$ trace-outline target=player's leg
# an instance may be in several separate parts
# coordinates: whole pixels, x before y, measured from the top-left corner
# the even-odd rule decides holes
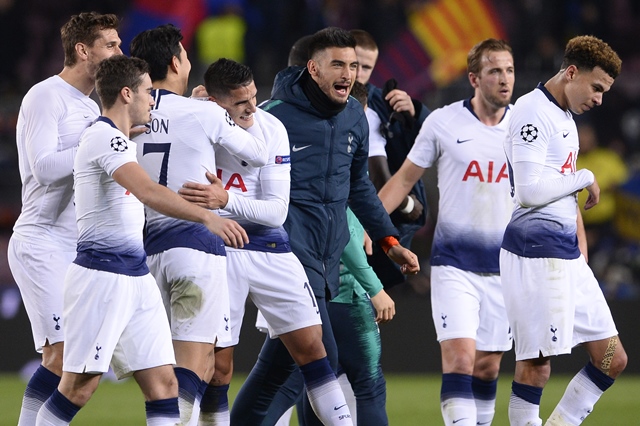
[[[477,414],[476,421],[478,425],[490,425],[495,413],[495,406],[497,390],[497,383],[500,367],[500,363],[504,352],[512,349],[512,337],[505,308],[500,276],[496,274],[482,275],[478,274],[474,280],[476,289],[482,296],[480,307],[480,321],[476,339],[476,351],[472,382],[472,388]]]
[[[574,297],[576,301],[574,330],[574,341],[581,342],[590,357],[590,361],[574,377],[569,384],[562,398],[547,421],[548,425],[580,424],[593,409],[595,404],[604,392],[613,384],[615,379],[624,369],[627,363],[627,355],[619,339],[612,316],[597,282],[586,262],[581,258],[567,262],[567,269],[574,268],[576,277]]]
[[[100,380],[101,374],[95,374],[64,372],[61,379],[59,386],[42,406],[38,414],[36,424],[38,426],[49,426],[68,425],[77,413],[89,400],[97,388]]]
[[[326,423],[338,418],[347,419],[348,409],[335,374],[337,366],[337,351],[330,326],[325,299],[314,296],[303,267],[292,253],[257,253],[252,254],[261,266],[259,277],[252,280],[250,296],[267,320],[271,337],[279,336],[302,373],[306,389],[309,417],[318,422],[316,415]],[[290,405],[282,408],[288,409]]]
[[[227,281],[219,277],[226,277],[226,261],[225,257],[186,248],[174,248],[149,257],[148,264],[158,283],[169,316],[176,359],[175,374],[178,380],[181,421],[186,425],[192,415],[195,404],[203,388],[202,382],[212,357],[213,344],[218,334],[228,334],[229,306]]]
[[[145,409],[148,426],[174,426],[180,422],[180,415],[178,401],[178,381],[171,365],[163,365],[159,366],[137,371],[132,374],[138,384],[145,398]]]
[[[131,293],[126,294],[135,310],[124,327],[114,351],[111,365],[118,379],[133,375],[144,394],[147,424],[155,426],[166,425],[174,425],[181,422],[178,401],[178,382],[173,367],[176,362],[171,337],[171,331],[166,313],[158,287],[152,275],[148,274],[142,277],[129,277],[125,282],[131,289]]]
[[[33,425],[40,407],[52,394],[58,386],[62,372],[64,342],[62,317],[63,307],[63,283],[67,268],[75,256],[76,252],[65,252],[56,247],[44,247],[38,244],[25,243],[12,235],[9,243],[7,257],[12,274],[19,288],[31,325],[36,352],[42,352],[42,363],[30,379],[24,393],[18,426]]]
[[[345,372],[356,400],[357,423],[363,425],[388,425],[388,418],[386,412],[386,382],[380,365],[381,353],[380,333],[375,318],[374,310],[370,300],[361,288],[360,294],[354,293],[351,303],[330,302],[328,308],[338,349],[338,356],[341,369]]]
[[[472,377],[475,361],[477,332],[480,325],[480,305],[482,296],[472,282],[472,273],[448,266],[433,266],[431,270],[432,284],[431,290],[432,316],[441,350],[442,364],[442,381],[440,398],[441,410],[445,425],[454,425],[458,426],[475,425],[477,413],[472,384]]]
[[[521,360],[516,361],[514,377],[512,384],[508,413],[510,425],[515,426],[542,426],[542,421],[539,415],[540,402],[543,389],[549,379],[551,370],[549,357],[540,357],[535,359]]]
[[[200,414],[198,423],[200,426],[209,425],[214,425],[218,426],[229,425],[230,419],[228,392],[233,373],[233,362],[234,346],[219,348],[215,348],[215,368],[212,376],[203,392],[202,398],[200,404]]]
[[[491,424],[495,413],[495,406],[497,391],[497,385],[499,370],[503,352],[496,352],[476,351],[475,362],[472,380],[472,390],[476,407],[476,421],[478,425],[487,425]]]
[[[322,425],[353,425],[347,403],[336,376],[338,360],[338,352],[327,309],[327,303],[325,298],[315,297],[322,322],[322,343],[325,349],[327,356],[312,362],[299,366],[304,379],[306,391],[303,397],[302,406],[305,426]]]
[[[273,400],[279,389],[287,380],[296,367],[295,363],[284,345],[280,339],[271,339],[267,337],[258,356],[256,363],[241,387],[234,401],[230,414],[231,424],[240,426],[245,425],[250,426],[262,424],[266,415],[272,412],[271,407]],[[278,418],[287,410],[288,406],[277,413]]]

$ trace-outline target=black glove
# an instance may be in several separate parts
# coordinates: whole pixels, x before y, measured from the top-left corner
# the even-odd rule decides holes
[[[391,112],[390,116],[388,121],[390,125],[397,121],[407,130],[412,129],[415,123],[415,118],[407,111],[398,112],[394,111],[391,105],[386,101],[388,107]],[[387,94],[391,91],[397,88],[397,81],[393,78],[392,78],[385,82],[382,92],[383,99],[386,98]]]

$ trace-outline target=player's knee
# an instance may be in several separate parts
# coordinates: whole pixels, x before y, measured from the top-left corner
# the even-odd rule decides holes
[[[626,352],[620,342],[618,336],[612,336],[607,343],[607,347],[603,355],[600,365],[600,370],[611,377],[616,378],[626,367],[628,360]]]
[[[43,347],[42,361],[42,365],[47,369],[57,375],[62,377],[63,353],[63,349],[64,345],[62,341],[53,345],[47,345]]]

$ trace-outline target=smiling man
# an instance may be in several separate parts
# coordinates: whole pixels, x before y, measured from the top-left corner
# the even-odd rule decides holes
[[[340,256],[350,237],[346,214],[347,201],[374,241],[380,241],[387,254],[408,273],[417,272],[419,268],[416,255],[399,245],[394,236],[397,232],[385,211],[367,174],[368,144],[368,124],[361,104],[348,96],[356,76],[358,62],[355,51],[355,39],[348,31],[332,27],[321,30],[313,35],[309,44],[309,60],[306,67],[290,67],[280,72],[276,77],[271,99],[262,108],[280,119],[287,130],[291,151],[291,185],[289,210],[284,226],[290,237],[292,250],[303,265],[322,320],[323,341],[333,370],[337,369],[337,350],[327,311],[327,301],[338,294]],[[277,388],[289,375],[294,363],[279,339],[267,339],[257,362],[235,401],[231,414],[231,424],[260,424],[266,414],[278,418],[287,407],[282,404],[271,408],[270,403]],[[352,424],[347,406],[335,405],[336,413],[345,413],[334,418],[332,424]],[[305,407],[305,424],[320,424],[309,407]],[[334,373],[315,371],[316,375]],[[268,388],[259,383],[270,383]]]

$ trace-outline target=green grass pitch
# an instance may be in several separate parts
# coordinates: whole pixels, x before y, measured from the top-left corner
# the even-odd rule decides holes
[[[442,424],[439,405],[440,375],[406,375],[388,374],[387,410],[391,426],[425,426]],[[124,426],[145,424],[143,397],[133,379],[118,383],[103,381],[88,405],[81,410],[71,425],[103,426],[112,425]],[[622,375],[613,387],[605,393],[583,425],[627,426],[632,425],[640,425],[640,376]],[[17,375],[0,375],[0,425],[16,425],[25,384]],[[546,419],[561,396],[571,376],[553,376],[542,395],[541,418]],[[511,373],[504,373],[499,383],[498,396],[494,426],[508,426],[507,411],[510,389]],[[241,385],[244,377],[238,374],[231,386],[231,400]],[[292,426],[298,423],[292,420]]]

